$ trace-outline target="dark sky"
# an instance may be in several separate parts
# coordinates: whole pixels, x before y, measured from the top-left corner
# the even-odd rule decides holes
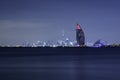
[[[119,43],[120,41],[120,14],[120,1],[118,0],[0,0],[0,44],[4,45],[11,44],[19,44],[23,42],[35,42],[39,40],[43,41],[52,40],[58,40],[62,39],[62,31],[64,31],[66,37],[73,41],[75,40],[75,26],[77,21],[80,24],[84,31],[85,32],[86,42],[94,42],[99,39],[106,41],[111,44],[112,43]]]

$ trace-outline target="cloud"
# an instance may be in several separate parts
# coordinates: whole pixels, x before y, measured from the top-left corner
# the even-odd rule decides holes
[[[0,29],[5,28],[14,28],[23,27],[21,28],[29,27],[27,28],[34,27],[42,27],[49,26],[51,24],[47,22],[35,22],[25,21],[21,21],[7,20],[0,20]]]

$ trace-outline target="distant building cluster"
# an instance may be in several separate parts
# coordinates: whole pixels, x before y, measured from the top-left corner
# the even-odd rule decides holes
[[[20,46],[27,47],[97,47],[108,46],[107,42],[100,40],[98,40],[94,43],[87,43],[83,45],[80,45],[76,42],[78,41],[71,41],[67,38],[64,40],[59,40],[55,42],[51,41],[41,42],[43,41],[38,41],[35,43],[28,43],[28,42]]]
[[[52,41],[47,41],[41,42],[43,41],[38,41],[35,43],[28,43],[28,42],[21,45],[24,47],[58,47],[59,46],[64,47],[68,46],[71,47],[77,46],[77,42],[75,41],[73,41],[73,42],[69,40],[69,38],[64,39],[66,40],[57,40],[56,42]]]

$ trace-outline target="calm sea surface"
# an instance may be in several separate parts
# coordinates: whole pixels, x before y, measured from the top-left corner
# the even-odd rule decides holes
[[[33,56],[6,56],[0,57],[0,80],[120,80],[120,55],[83,55],[50,55],[52,56],[48,55],[44,56],[42,55],[34,56],[34,53]]]

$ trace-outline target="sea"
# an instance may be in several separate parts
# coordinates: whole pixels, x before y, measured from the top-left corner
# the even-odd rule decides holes
[[[64,48],[40,48],[41,47],[35,48],[29,48],[25,47],[23,48],[0,48],[0,80],[120,80],[120,48],[75,48]]]

